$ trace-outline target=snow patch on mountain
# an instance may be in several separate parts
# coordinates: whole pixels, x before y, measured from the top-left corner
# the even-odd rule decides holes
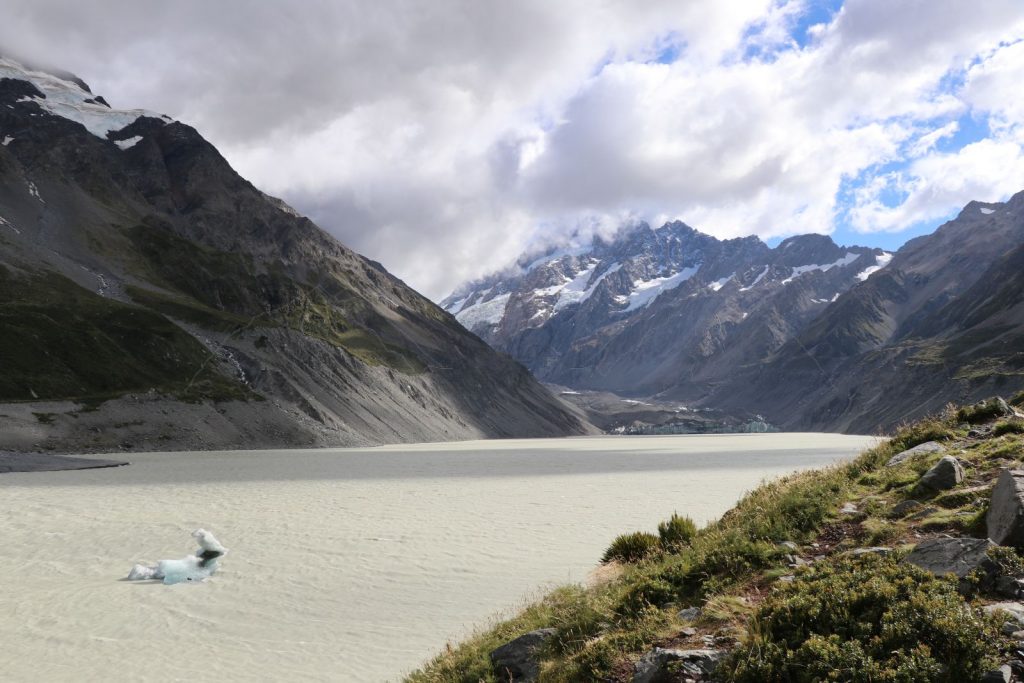
[[[856,275],[856,279],[860,281],[865,281],[874,273],[883,268],[893,259],[893,253],[884,252],[877,256],[875,265],[870,266]]]
[[[570,305],[580,303],[589,299],[599,284],[609,275],[621,269],[621,264],[615,263],[599,276],[592,284],[588,284],[598,264],[596,262],[592,267],[582,272],[575,278],[561,289],[559,296],[554,308],[556,313]]]
[[[473,330],[476,326],[484,324],[495,325],[501,322],[504,315],[507,304],[511,296],[510,292],[495,297],[489,300],[474,304],[455,314],[460,323],[468,329]]]
[[[628,303],[628,306],[621,312],[630,312],[649,305],[663,292],[676,288],[696,274],[700,267],[699,265],[683,269],[672,275],[634,283],[632,292],[627,296],[616,298],[621,303]]]
[[[121,150],[126,150],[134,146],[143,139],[141,136],[135,136],[122,140],[118,140],[114,142]]]
[[[979,209],[982,214],[988,215],[993,214],[996,210],[988,208],[982,207]]]
[[[14,231],[16,234],[20,234],[20,230],[19,230],[11,223],[4,218],[5,217],[0,216],[0,225],[7,227]]]
[[[713,291],[719,291],[723,287],[731,280],[735,277],[735,273],[715,281],[707,286]]]
[[[8,146],[15,138],[11,136],[5,136],[0,143],[0,145],[4,146]]]
[[[851,264],[860,257],[860,254],[853,252],[847,252],[843,257],[834,262],[827,264],[816,264],[794,267],[789,278],[785,279],[780,283],[784,285],[805,274],[810,272],[819,271],[826,272],[831,269],[836,267],[840,267]]]
[[[122,129],[144,116],[163,119],[169,123],[170,118],[142,109],[120,110],[110,108],[95,101],[94,96],[76,83],[45,72],[32,70],[9,58],[0,58],[0,79],[7,78],[29,82],[45,96],[41,97],[23,97],[17,102],[34,102],[50,113],[81,124],[92,134],[106,140],[109,133]]]
[[[768,273],[770,269],[770,265],[765,265],[763,270],[761,272],[749,286],[745,287],[741,287],[739,291],[743,292],[748,291],[752,289],[763,280],[763,279]]]

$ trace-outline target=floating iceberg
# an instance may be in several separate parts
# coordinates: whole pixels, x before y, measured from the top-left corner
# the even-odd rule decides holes
[[[210,532],[203,529],[198,529],[191,534],[197,540],[199,547],[195,553],[179,560],[162,560],[152,566],[136,564],[128,574],[127,580],[162,580],[164,584],[203,581],[214,573],[219,567],[219,558],[226,554],[227,550]]]

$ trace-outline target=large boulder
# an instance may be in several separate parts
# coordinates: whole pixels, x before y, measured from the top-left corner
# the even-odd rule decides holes
[[[996,545],[989,540],[969,538],[933,538],[921,542],[905,557],[904,561],[941,576],[952,573],[959,578],[963,578],[972,571],[980,567],[987,570],[992,563],[988,555],[988,550]]]
[[[964,480],[964,471],[957,459],[951,456],[944,456],[922,476],[918,483],[920,489],[928,491],[939,491],[951,489]]]
[[[1024,548],[1024,470],[1002,470],[993,489],[989,510],[986,519],[988,536],[998,544],[1012,546],[1016,548]]]
[[[540,671],[538,650],[556,633],[556,629],[548,628],[533,631],[525,634],[501,646],[490,653],[490,657],[493,668],[499,680],[520,683],[532,683],[538,679]]]
[[[890,467],[899,465],[920,454],[927,454],[944,451],[946,449],[941,444],[935,441],[929,441],[903,451],[891,457],[885,466]]]
[[[666,683],[677,680],[680,673],[701,681],[708,680],[725,654],[722,651],[711,649],[679,650],[656,647],[637,662],[634,669],[633,683]]]

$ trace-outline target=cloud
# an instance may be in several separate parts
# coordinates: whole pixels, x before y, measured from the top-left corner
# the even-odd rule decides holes
[[[1024,110],[1013,94],[1022,77],[1024,10],[1016,0],[966,4],[958,0],[849,0],[831,20],[801,29],[814,3],[795,0],[604,2],[525,0],[509,4],[467,0],[360,2],[313,0],[301,3],[202,2],[14,0],[6,4],[0,44],[18,54],[75,71],[116,105],[148,107],[193,124],[245,175],[264,190],[282,196],[350,246],[376,259],[428,295],[440,298],[458,283],[506,264],[530,245],[615,226],[624,220],[674,216],[722,237],[756,233],[764,237],[848,227],[862,231],[895,230],[945,213],[978,192],[993,200],[1024,186],[1014,172],[1001,179],[986,171],[986,163],[1017,164]],[[992,126],[984,140],[956,143],[966,117]],[[954,183],[957,172],[976,173],[977,182]]]

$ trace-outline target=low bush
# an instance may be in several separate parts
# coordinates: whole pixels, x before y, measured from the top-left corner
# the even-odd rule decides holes
[[[635,532],[628,534],[623,534],[615,538],[602,557],[602,563],[617,561],[627,563],[637,562],[655,554],[662,548],[659,537],[647,532]]]
[[[893,453],[909,449],[926,442],[948,440],[956,435],[948,421],[940,417],[930,417],[913,424],[901,426],[892,437]]]
[[[738,683],[807,683],[822,681],[948,683],[976,680],[995,662],[997,637],[993,620],[983,617],[961,598],[952,579],[934,575],[891,558],[869,555],[858,558],[844,557],[819,564],[787,586],[780,587],[768,597],[753,617],[748,641],[731,655],[721,669],[724,679]]]
[[[956,413],[956,418],[958,422],[966,422],[970,424],[976,424],[983,423],[1006,414],[1006,404],[999,399],[992,398],[973,405],[961,407]]]
[[[1009,401],[1010,405],[1018,407],[1024,407],[1024,391],[1021,391],[1013,396]]]
[[[1021,420],[1006,420],[998,422],[993,429],[993,436],[1001,436],[1007,434],[1024,434],[1024,420]]]
[[[674,513],[671,517],[658,525],[658,533],[661,543],[666,550],[688,546],[696,535],[698,530],[696,525],[691,518]]]

